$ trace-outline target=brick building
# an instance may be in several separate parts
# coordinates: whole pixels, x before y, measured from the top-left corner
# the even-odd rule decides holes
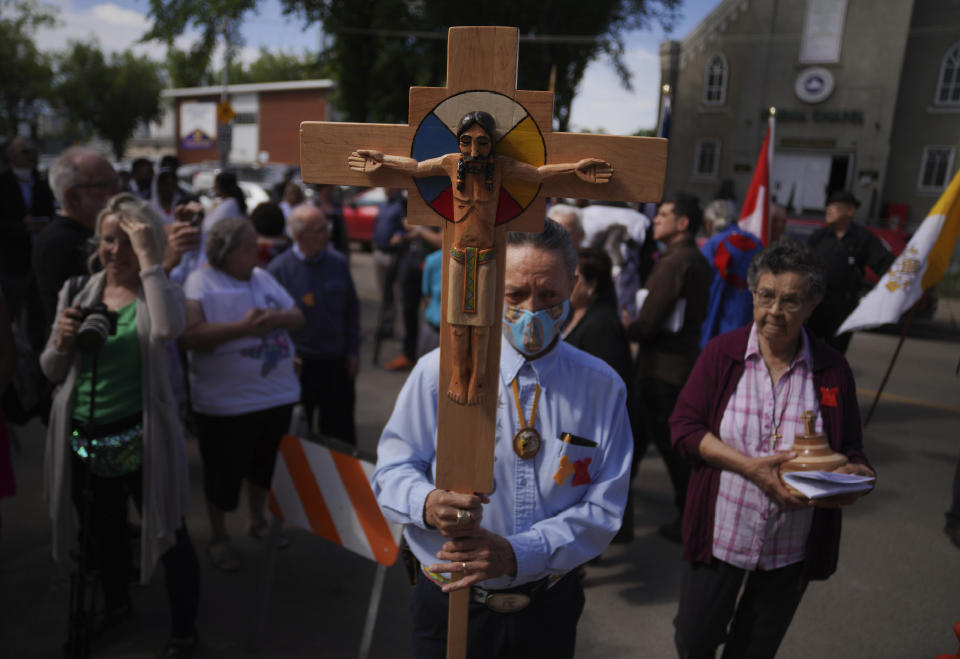
[[[232,122],[229,161],[236,164],[258,163],[299,164],[299,123],[308,120],[322,121],[330,118],[328,96],[335,86],[332,80],[306,80],[266,83],[227,85],[227,97],[236,115]],[[216,108],[221,96],[221,86],[165,89],[161,95],[173,102],[174,134],[179,160],[185,164],[219,160]]]

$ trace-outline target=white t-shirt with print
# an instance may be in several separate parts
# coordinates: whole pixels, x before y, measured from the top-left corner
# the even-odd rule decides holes
[[[189,377],[193,407],[198,413],[216,416],[233,416],[297,402],[300,397],[300,385],[294,370],[294,345],[287,330],[278,329],[262,337],[244,337],[221,344],[210,350],[189,350]],[[191,273],[184,284],[187,299],[200,301],[207,323],[225,323],[241,321],[251,308],[286,310],[294,306],[294,301],[283,287],[264,269],[255,268],[249,281],[241,281],[208,266]]]

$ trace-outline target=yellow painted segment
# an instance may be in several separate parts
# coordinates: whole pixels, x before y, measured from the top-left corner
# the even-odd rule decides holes
[[[521,121],[497,143],[497,153],[536,166],[545,165],[545,148],[542,135],[531,117],[528,116]]]
[[[538,184],[512,180],[514,181],[505,181],[501,184],[506,191],[517,203],[521,208],[525,208],[532,202],[540,188]]]
[[[545,163],[545,148],[542,135],[531,117],[527,116],[524,120],[519,123],[497,143],[496,153],[539,167]],[[526,207],[535,197],[539,189],[539,184],[529,183],[513,180],[504,181],[503,186],[506,190],[522,207]]]

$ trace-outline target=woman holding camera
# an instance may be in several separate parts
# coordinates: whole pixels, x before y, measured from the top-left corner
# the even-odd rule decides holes
[[[65,561],[77,533],[73,502],[90,536],[105,598],[104,625],[117,622],[130,612],[129,576],[132,564],[127,525],[127,497],[135,502],[141,516],[140,580],[147,583],[159,559],[164,565],[173,629],[163,656],[189,656],[196,643],[195,622],[199,592],[199,565],[183,520],[189,504],[189,484],[184,441],[167,370],[167,343],[178,336],[186,323],[183,292],[167,279],[161,266],[166,243],[162,217],[146,203],[127,193],[113,197],[98,217],[95,226],[96,250],[90,260],[92,275],[83,281],[67,280],[59,294],[56,321],[40,361],[44,372],[58,386],[52,405],[45,456],[45,490],[53,523],[53,559]]]

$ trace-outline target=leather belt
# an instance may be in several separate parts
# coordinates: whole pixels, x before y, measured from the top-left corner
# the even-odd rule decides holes
[[[529,606],[534,596],[563,577],[546,577],[537,581],[524,584],[512,589],[496,591],[488,590],[478,586],[472,586],[470,596],[472,601],[482,604],[492,611],[503,614],[518,612]],[[431,572],[421,565],[422,575],[440,587],[448,581],[440,575]]]
[[[471,600],[484,605],[492,611],[503,614],[517,612],[523,610],[531,603],[532,599],[530,595],[518,592],[494,592],[478,587],[473,587],[471,590]]]

